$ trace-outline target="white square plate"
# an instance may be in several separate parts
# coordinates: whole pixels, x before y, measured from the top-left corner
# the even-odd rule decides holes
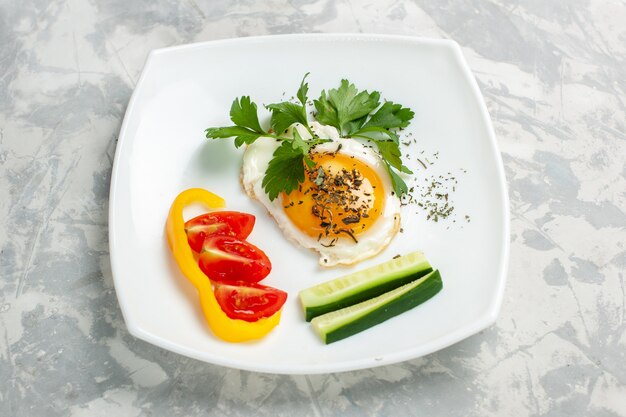
[[[509,236],[508,204],[503,168],[484,101],[456,43],[450,41],[374,35],[320,35],[316,34],[233,39],[156,50],[151,53],[127,109],[116,152],[110,195],[110,251],[115,288],[129,331],[137,337],[164,348],[211,363],[248,370],[278,373],[323,373],[366,368],[411,359],[444,348],[489,326],[497,317],[505,283]],[[249,200],[238,183],[242,150],[236,150],[231,140],[210,141],[204,138],[204,128],[231,124],[228,115],[233,98],[248,94],[260,106],[262,124],[269,118],[262,106],[294,95],[305,72],[309,72],[310,98],[316,98],[322,89],[336,88],[344,77],[361,89],[381,91],[382,97],[412,108],[416,115],[406,133],[418,140],[407,148],[409,166],[414,169],[416,182],[433,175],[458,174],[458,184],[452,196],[457,219],[433,223],[413,206],[403,207],[402,229],[385,251],[355,267],[363,268],[414,250],[422,250],[442,275],[445,289],[427,303],[364,332],[331,345],[323,345],[303,318],[297,298],[299,290],[346,273],[351,268],[321,269],[314,254],[287,241],[259,203]],[[263,283],[289,292],[280,325],[262,341],[232,345],[215,338],[204,321],[195,288],[180,274],[165,244],[164,225],[170,205],[178,193],[190,187],[203,187],[224,197],[228,208],[255,214],[258,221],[249,239],[269,255],[274,268]],[[438,152],[438,160],[425,171],[416,161],[423,150],[426,157]]]

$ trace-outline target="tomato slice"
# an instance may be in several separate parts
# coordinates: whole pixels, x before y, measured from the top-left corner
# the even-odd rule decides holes
[[[189,244],[195,252],[200,252],[205,238],[212,235],[231,236],[243,240],[247,238],[251,232],[255,223],[255,217],[250,214],[233,211],[216,211],[203,214],[190,220],[185,223],[185,230],[187,234]]]
[[[254,283],[240,282],[232,284],[216,283],[214,291],[218,303],[227,316],[233,319],[241,319],[249,322],[253,322],[265,317],[270,317],[282,308],[287,298],[287,293],[281,290],[275,288]]]
[[[268,275],[271,270],[271,263],[268,257],[262,250],[246,241],[240,240],[234,237],[226,236],[208,236],[204,241],[198,260],[199,267],[211,280],[223,282],[245,281],[246,282],[258,282]]]

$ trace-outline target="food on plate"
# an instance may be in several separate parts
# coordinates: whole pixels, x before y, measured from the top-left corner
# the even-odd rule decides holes
[[[338,140],[318,145],[310,156],[315,165],[310,168],[305,166],[305,180],[289,194],[283,193],[280,197],[273,200],[264,192],[262,184],[264,175],[279,144],[273,138],[261,138],[248,146],[244,155],[241,180],[247,194],[261,203],[275,220],[286,237],[306,248],[316,250],[320,255],[320,264],[326,266],[341,264],[351,264],[378,254],[390,241],[400,228],[400,202],[393,194],[393,189],[383,163],[374,150],[359,142],[352,140]],[[331,130],[313,122],[311,126],[315,133]],[[306,137],[307,133],[300,125],[293,128],[304,130],[301,135]],[[336,133],[327,136],[336,137]]]
[[[287,293],[281,290],[271,287],[255,283],[243,282],[239,282],[234,285],[223,283],[215,283],[215,296],[222,309],[230,318],[243,320],[253,322],[265,317],[269,317],[276,313],[284,304],[287,298]]]
[[[207,236],[204,241],[198,259],[198,263],[201,270],[214,281],[227,282],[243,281],[248,282],[258,282],[267,276],[271,270],[271,264],[269,258],[262,250],[250,243],[230,236],[221,236]]]
[[[185,230],[187,234],[189,243],[192,248],[196,252],[200,252],[205,238],[210,235],[228,236],[243,240],[247,238],[252,231],[255,223],[255,217],[251,214],[233,211],[215,211],[200,215],[190,220],[185,223]]]
[[[398,130],[408,126],[415,113],[388,100],[381,105],[379,92],[360,91],[347,80],[342,80],[338,88],[325,91],[314,101],[316,121],[309,121],[307,115],[308,85],[305,81],[308,73],[301,82],[296,101],[276,103],[265,106],[271,113],[270,129],[264,129],[259,122],[256,104],[247,96],[235,99],[229,114],[234,126],[208,128],[205,133],[208,138],[235,138],[235,147],[246,145],[243,161],[241,180],[247,194],[262,203],[287,237],[304,247],[317,251],[320,255],[320,264],[324,266],[350,265],[375,255],[387,246],[400,228],[400,197],[408,192],[408,187],[401,176],[413,173],[403,164],[399,147]]]
[[[233,342],[240,342],[262,338],[279,324],[281,312],[280,306],[273,314],[261,317],[254,321],[249,321],[230,317],[222,308],[216,298],[211,281],[201,270],[190,246],[183,216],[183,209],[193,203],[200,203],[213,210],[225,207],[225,201],[220,197],[206,190],[198,188],[193,188],[182,192],[176,197],[170,209],[166,223],[166,234],[169,247],[183,275],[195,286],[198,291],[203,312],[208,325],[216,336],[226,341]]]
[[[209,139],[234,138],[235,147],[245,146],[241,174],[241,183],[247,195],[261,203],[275,220],[285,236],[303,247],[317,251],[321,266],[350,265],[376,255],[389,244],[400,228],[401,199],[410,192],[403,178],[412,173],[401,160],[399,131],[407,127],[414,116],[414,111],[389,101],[381,101],[379,92],[360,91],[347,80],[342,80],[338,88],[323,91],[313,103],[315,120],[308,120],[309,89],[305,74],[294,100],[265,105],[271,115],[268,129],[261,125],[256,104],[247,96],[236,98],[229,111],[233,126],[207,128],[206,135]],[[373,326],[420,304],[442,290],[441,276],[419,251],[380,264],[301,291],[300,298],[307,319],[325,343],[332,343]],[[190,244],[196,248],[200,268],[215,281],[215,293],[223,311],[231,318],[244,321],[273,317],[277,305],[284,303],[283,292],[255,283],[269,273],[271,265],[261,250],[246,242],[227,221],[193,219],[189,225]],[[223,233],[212,235],[209,225],[218,222]]]
[[[439,270],[435,270],[422,277],[378,296],[356,304],[315,317],[311,322],[313,328],[325,344],[332,343],[348,337],[377,325],[387,320],[411,309],[421,304],[436,295],[443,287]]]
[[[300,291],[299,296],[301,304],[304,310],[306,321],[326,313],[350,306],[377,296],[413,281],[433,271],[432,266],[421,252],[413,252],[403,256],[399,256],[375,266],[351,273]]]

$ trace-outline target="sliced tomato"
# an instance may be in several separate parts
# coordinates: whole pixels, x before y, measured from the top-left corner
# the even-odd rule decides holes
[[[204,241],[198,260],[199,267],[211,280],[223,282],[245,281],[246,282],[257,282],[267,276],[271,270],[271,262],[265,253],[260,249],[249,242],[240,240],[234,237],[226,236],[208,236]]]
[[[247,238],[251,232],[255,223],[255,217],[250,214],[233,211],[216,211],[203,214],[190,220],[185,223],[185,230],[187,234],[189,244],[195,252],[200,252],[205,238],[212,235],[231,236],[243,240]]]
[[[241,319],[249,322],[253,322],[265,317],[270,317],[282,308],[287,298],[287,293],[281,290],[275,288],[254,283],[239,282],[234,284],[216,283],[214,291],[218,303],[227,316],[233,319]]]

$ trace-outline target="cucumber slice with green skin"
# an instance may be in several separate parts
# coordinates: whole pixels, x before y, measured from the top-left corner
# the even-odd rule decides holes
[[[436,270],[415,281],[404,285],[372,299],[314,318],[311,323],[313,328],[320,336],[326,345],[353,335],[383,322],[421,304],[434,296],[443,288],[440,272]]]
[[[387,292],[420,278],[433,270],[430,264],[421,252],[413,252],[372,267],[329,281],[320,284],[301,291],[299,295],[304,310],[306,321],[311,321],[314,317],[352,305],[372,298]]]

